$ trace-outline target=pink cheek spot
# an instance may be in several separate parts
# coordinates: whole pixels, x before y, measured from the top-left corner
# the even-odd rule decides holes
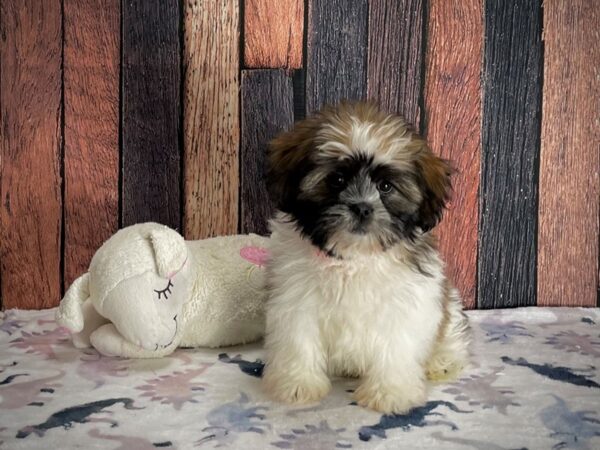
[[[244,259],[253,264],[259,267],[264,267],[270,258],[270,252],[265,248],[253,246],[243,247],[240,251],[240,256]]]
[[[167,275],[167,279],[168,278],[170,282],[171,280],[175,275],[181,271],[187,262],[188,259],[187,256],[180,268],[171,272]]]

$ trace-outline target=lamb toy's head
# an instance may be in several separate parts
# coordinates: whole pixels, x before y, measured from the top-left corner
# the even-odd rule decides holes
[[[93,257],[87,273],[78,278],[67,291],[57,313],[57,322],[77,334],[84,329],[84,318],[86,308],[92,308],[102,317],[110,321],[127,341],[148,350],[154,350],[170,346],[178,332],[178,322],[185,303],[190,299],[195,278],[192,268],[192,256],[182,236],[168,227],[154,223],[145,223],[120,230],[103,244]]]

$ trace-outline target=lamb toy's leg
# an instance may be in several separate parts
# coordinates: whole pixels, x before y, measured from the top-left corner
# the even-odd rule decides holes
[[[90,338],[93,346],[102,354],[108,356],[115,356],[129,358],[159,358],[170,354],[178,347],[179,339],[175,339],[169,346],[155,350],[147,350],[128,341],[123,337],[111,322],[99,328],[91,334]]]
[[[87,348],[91,346],[90,335],[100,327],[108,322],[108,320],[99,314],[94,307],[91,300],[88,298],[82,305],[81,309],[84,321],[84,328],[79,332],[72,335],[73,344],[77,348]]]

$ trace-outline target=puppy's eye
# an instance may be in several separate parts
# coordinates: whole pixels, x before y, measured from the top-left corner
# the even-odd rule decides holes
[[[393,188],[392,184],[385,180],[381,180],[377,185],[377,187],[380,193],[387,194],[391,192]]]
[[[162,297],[166,300],[167,300],[171,294],[171,289],[173,286],[173,284],[170,279],[165,289],[161,290],[154,290],[157,294],[159,301]]]
[[[346,180],[343,174],[338,173],[334,173],[330,178],[330,183],[332,187],[337,188],[341,188],[345,186],[346,184]]]

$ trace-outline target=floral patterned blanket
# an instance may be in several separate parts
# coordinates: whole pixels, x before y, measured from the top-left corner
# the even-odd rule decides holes
[[[455,383],[433,386],[428,403],[406,415],[382,415],[354,405],[351,396],[356,380],[336,380],[333,391],[320,405],[288,406],[270,402],[260,388],[262,350],[259,344],[218,350],[180,349],[169,357],[156,360],[132,360],[101,357],[93,349],[75,350],[64,330],[54,324],[54,310],[34,311],[10,310],[0,315],[0,449],[42,448],[183,449],[224,447],[250,449],[315,449],[356,448],[401,449],[600,449],[600,376],[596,367],[600,360],[600,311],[596,309],[527,308],[469,312],[475,338],[473,364]]]

